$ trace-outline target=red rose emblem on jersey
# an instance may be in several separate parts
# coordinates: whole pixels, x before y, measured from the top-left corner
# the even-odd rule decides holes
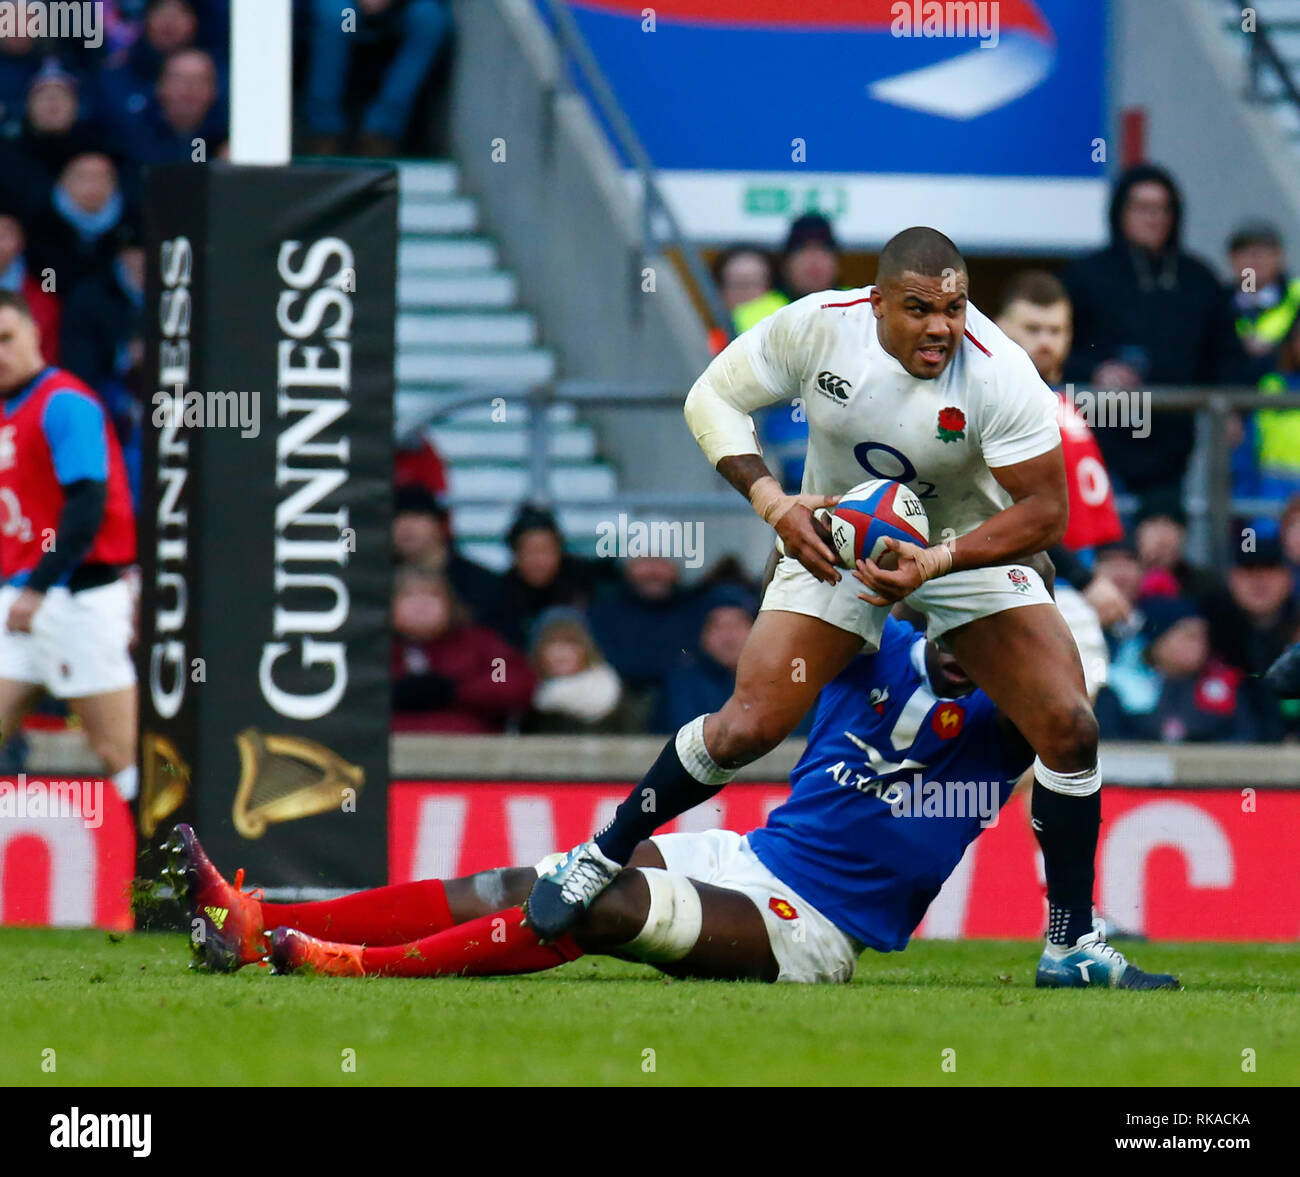
[[[964,414],[959,408],[949,406],[941,410],[938,415],[938,429],[937,438],[945,442],[951,442],[963,440],[966,421]]]
[[[1028,592],[1030,588],[1030,582],[1028,576],[1022,569],[1016,568],[1011,568],[1008,573],[1008,578],[1017,591],[1023,593]]]
[[[959,735],[964,724],[964,709],[958,704],[949,702],[939,705],[935,710],[931,719],[932,730],[942,739],[951,739]]]
[[[797,911],[787,900],[772,896],[769,900],[769,907],[781,920],[792,921],[798,918]]]

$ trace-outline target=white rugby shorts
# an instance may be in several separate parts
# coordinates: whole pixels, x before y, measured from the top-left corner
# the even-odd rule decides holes
[[[1038,572],[1025,564],[956,571],[927,582],[904,599],[927,616],[927,637],[932,640],[970,621],[1021,606],[1054,603]],[[872,605],[858,596],[871,590],[843,568],[837,585],[818,581],[795,557],[781,556],[762,602],[761,609],[787,611],[815,617],[862,637],[871,651],[877,648],[890,607]]]
[[[32,621],[32,633],[10,632],[7,627],[7,614],[22,590],[14,586],[0,586],[0,679],[41,685],[57,698],[78,698],[109,693],[133,685],[137,679],[129,648],[133,621],[133,601],[128,581],[120,578],[108,584],[73,593],[62,587],[51,587]]]
[[[846,983],[853,978],[858,957],[865,947],[846,934],[775,876],[750,848],[747,838],[733,831],[717,829],[698,832],[655,835],[650,839],[660,851],[667,870],[702,883],[743,893],[757,906],[764,920],[774,956],[779,966],[778,981],[797,983]]]

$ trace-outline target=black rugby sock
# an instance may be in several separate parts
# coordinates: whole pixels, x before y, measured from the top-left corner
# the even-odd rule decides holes
[[[1054,945],[1069,946],[1092,930],[1095,857],[1100,823],[1100,788],[1087,796],[1075,796],[1054,792],[1035,779],[1032,791],[1031,812],[1033,827],[1043,853],[1049,908],[1048,941]]]
[[[702,785],[685,767],[678,755],[675,736],[670,738],[654,764],[617,810],[612,820],[594,839],[601,853],[625,866],[639,843],[649,837],[662,825],[713,796],[721,786]]]

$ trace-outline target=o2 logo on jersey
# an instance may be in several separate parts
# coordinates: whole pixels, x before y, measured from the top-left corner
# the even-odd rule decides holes
[[[959,704],[947,702],[936,707],[931,719],[932,730],[942,739],[946,740],[954,738],[959,735],[964,724],[965,711]]]
[[[34,535],[31,520],[24,515],[16,493],[9,487],[0,488],[0,507],[3,511],[3,519],[0,519],[0,533],[9,538],[16,538],[22,543],[29,543]]]
[[[901,482],[909,485],[921,500],[937,497],[934,483],[918,479],[915,466],[901,451],[880,442],[863,442],[855,446],[853,453],[860,466],[874,478]],[[877,462],[886,468],[877,468]]]
[[[16,444],[15,440],[16,430],[16,425],[7,425],[0,429],[0,469],[8,469],[13,466],[16,458]]]

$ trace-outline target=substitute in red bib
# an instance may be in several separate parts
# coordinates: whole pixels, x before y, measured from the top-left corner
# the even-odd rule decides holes
[[[104,410],[92,391],[69,373],[46,365],[41,356],[39,330],[23,298],[0,290],[0,568],[4,581],[0,594],[0,737],[13,732],[41,688],[66,701],[80,719],[90,742],[125,799],[135,796],[136,686],[129,646],[132,629],[132,593],[122,574],[136,558],[135,524],[122,453]]]

